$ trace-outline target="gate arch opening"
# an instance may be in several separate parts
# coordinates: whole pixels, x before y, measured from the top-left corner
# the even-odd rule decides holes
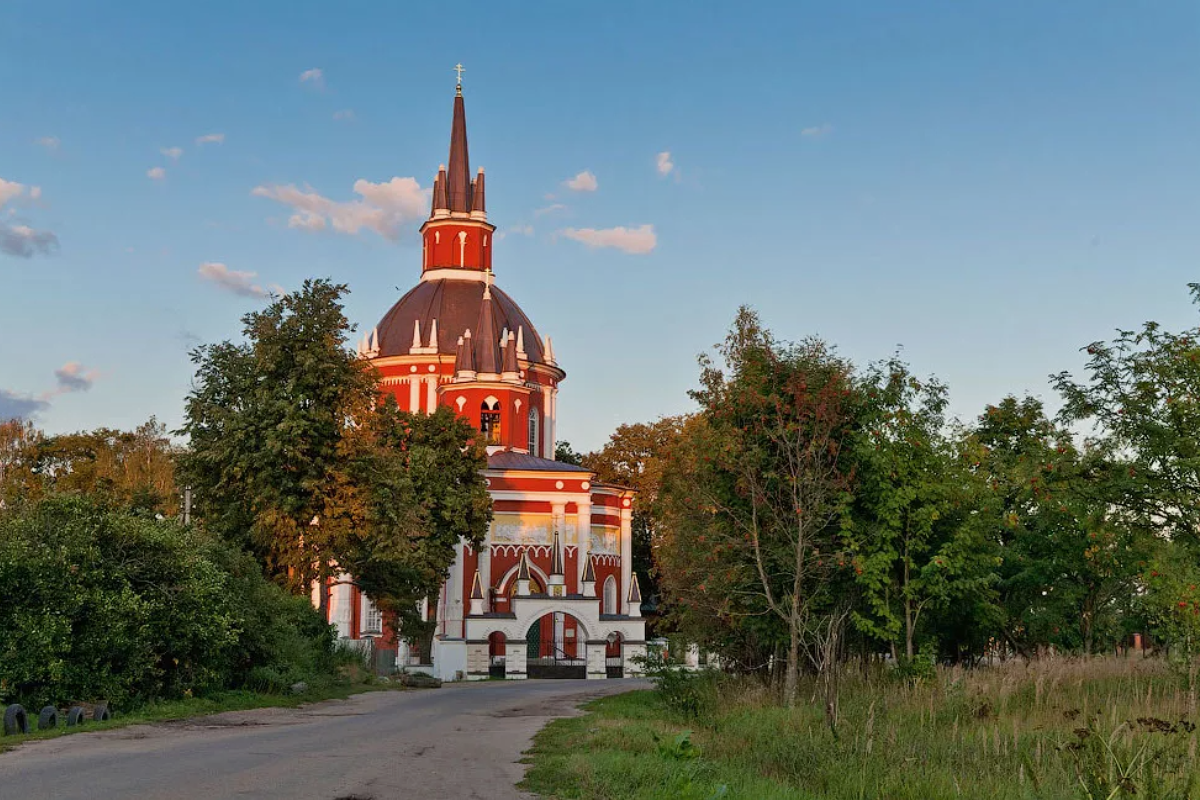
[[[587,678],[587,630],[575,616],[565,612],[549,612],[533,622],[526,633],[527,656],[525,660],[528,678],[560,678],[583,679]]]

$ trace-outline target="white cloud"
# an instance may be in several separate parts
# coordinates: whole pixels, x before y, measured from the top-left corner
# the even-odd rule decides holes
[[[52,152],[57,151],[61,143],[59,138],[54,136],[44,136],[35,140],[35,143]]]
[[[176,146],[172,147],[159,149],[161,154],[176,161],[181,157],[184,151],[181,147]]]
[[[598,182],[595,175],[587,170],[579,172],[574,178],[564,182],[565,186],[573,191],[592,192],[597,190],[598,186]]]
[[[28,419],[40,412],[49,408],[49,403],[44,400],[38,399],[26,394],[20,394],[0,388],[0,422],[16,419]]]
[[[58,247],[58,240],[54,233],[44,230],[36,230],[26,225],[10,225],[0,221],[0,252],[10,255],[25,258],[30,258],[37,254],[48,255]]]
[[[356,119],[355,112],[351,109],[343,109],[335,112],[332,116],[333,120],[352,121]]]
[[[354,182],[352,189],[363,200],[337,201],[323,196],[307,185],[303,190],[291,184],[285,186],[271,185],[258,186],[251,191],[253,195],[271,199],[291,207],[294,212],[288,221],[289,227],[318,231],[330,226],[334,231],[354,235],[366,228],[390,240],[398,239],[403,226],[424,216],[429,200],[429,191],[421,188],[413,177],[394,177],[389,181],[375,184],[362,178]]]
[[[534,216],[540,216],[568,209],[566,205],[561,203],[553,203],[553,204],[540,208],[534,210]]]
[[[146,176],[154,180],[163,180],[166,176],[166,172],[164,168],[160,167],[153,167],[147,171]]]
[[[299,77],[299,82],[303,84],[308,83],[319,89],[324,88],[324,81],[323,70],[319,68],[312,68],[302,72]]]
[[[605,229],[586,228],[582,229],[569,228],[561,231],[562,235],[580,242],[591,248],[611,247],[632,254],[647,254],[656,248],[657,240],[653,225],[645,224],[637,228],[616,227]]]
[[[35,229],[25,224],[12,224],[0,221],[0,253],[23,258],[30,258],[38,254],[47,255],[58,247],[58,240],[53,232]],[[28,192],[28,198],[35,201],[41,198],[41,188],[37,186],[27,187],[23,184],[0,178],[0,207]]]
[[[96,370],[87,370],[80,362],[70,361],[54,371],[57,383],[56,389],[49,393],[45,397],[74,392],[80,392],[89,390],[100,375]]]
[[[668,175],[673,171],[675,166],[672,160],[670,151],[664,151],[657,154],[656,159],[656,167],[659,174],[664,176]]]
[[[534,230],[533,225],[525,224],[523,225],[517,225],[497,232],[495,236],[497,240],[501,240],[505,238],[509,235],[520,235],[529,237],[534,235]]]
[[[221,144],[225,141],[225,133],[211,133],[200,136],[195,139],[195,143],[199,146],[210,143]]]
[[[217,262],[204,262],[199,267],[197,272],[204,279],[212,282],[218,286],[239,296],[262,298],[268,297],[270,292],[261,286],[253,283],[258,274],[254,272],[231,270],[224,263]]]
[[[0,206],[2,206],[12,199],[23,193],[25,186],[17,182],[6,180],[0,177]]]
[[[821,138],[831,134],[833,130],[833,126],[829,123],[825,123],[820,125],[803,128],[801,131],[801,135],[808,138]]]

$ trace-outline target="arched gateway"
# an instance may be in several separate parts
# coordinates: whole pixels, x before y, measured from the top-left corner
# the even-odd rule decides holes
[[[548,337],[543,337],[519,305],[496,284],[492,267],[496,228],[487,219],[484,171],[470,172],[464,102],[460,85],[454,99],[448,166],[440,167],[434,180],[430,213],[420,230],[423,242],[420,280],[365,335],[358,352],[380,374],[382,386],[406,412],[429,413],[441,406],[450,407],[479,430],[488,452],[487,481],[493,504],[493,520],[486,541],[477,549],[462,543],[440,594],[422,604],[426,620],[438,623],[430,647],[410,646],[392,618],[384,618],[380,646],[398,649],[398,665],[429,672],[445,680],[525,677],[543,673],[549,658],[570,667],[570,675],[603,678],[616,641],[627,672],[631,657],[646,650],[639,589],[632,569],[631,540],[632,490],[596,482],[594,472],[555,460],[558,387],[566,375]],[[344,639],[362,637],[374,620],[366,601],[348,581],[333,579],[327,587],[329,618]],[[621,287],[614,285],[606,296],[580,298],[571,287],[571,265],[563,265],[564,302],[620,303]],[[314,603],[320,607],[320,587],[314,587]]]

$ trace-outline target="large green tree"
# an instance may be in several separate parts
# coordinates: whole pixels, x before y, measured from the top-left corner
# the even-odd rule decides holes
[[[652,561],[652,546],[655,536],[655,507],[658,500],[667,453],[672,444],[680,437],[685,420],[682,416],[662,417],[651,423],[624,424],[619,426],[602,448],[583,457],[581,465],[595,472],[599,481],[631,488],[637,492],[631,521],[633,570],[639,574],[650,578],[654,582],[646,594],[651,595],[657,594]]]
[[[485,538],[491,518],[491,501],[482,473],[487,464],[485,448],[475,428],[444,406],[429,415],[401,412],[390,395],[358,426],[352,439],[353,461],[347,474],[358,495],[361,517],[356,523],[361,535],[355,537],[342,562],[358,584],[384,611],[399,614],[405,631],[417,631],[421,622],[414,614],[420,599],[435,596],[448,574],[461,541],[477,547]]]
[[[945,412],[948,391],[936,380],[919,381],[902,361],[895,359],[871,367],[864,379],[865,405],[852,453],[857,479],[853,502],[845,509],[843,529],[863,600],[852,616],[859,629],[890,646],[896,656],[898,639],[903,641],[903,654],[911,661],[916,653],[917,633],[927,612],[932,616],[953,603],[976,602],[990,594],[995,577],[981,540],[983,532],[972,511],[977,497],[978,482],[965,467],[955,441],[947,435]]]
[[[328,576],[355,536],[353,490],[345,478],[353,453],[346,445],[346,433],[370,410],[376,395],[376,377],[346,344],[350,329],[341,302],[347,287],[324,280],[306,280],[301,289],[276,299],[266,308],[243,316],[244,341],[200,346],[191,355],[198,370],[186,402],[185,422],[180,432],[188,437],[189,447],[179,460],[183,479],[193,488],[198,514],[209,528],[249,548],[264,564],[268,574],[300,591],[316,579]]]
[[[730,595],[728,610],[770,616],[781,625],[786,639],[784,693],[789,702],[795,701],[801,669],[809,668],[826,678],[826,709],[831,721],[837,716],[831,668],[838,654],[850,603],[843,593],[831,591],[844,564],[838,522],[853,481],[846,448],[858,419],[860,402],[850,365],[817,339],[791,344],[777,341],[749,308],[742,308],[719,353],[720,363],[702,356],[701,388],[692,394],[701,406],[704,434],[695,457],[678,461],[696,472],[668,481],[673,518],[682,526],[671,534],[675,550],[689,538],[692,546],[705,553],[716,551],[734,563],[723,570],[722,583],[712,587]],[[709,512],[712,524],[695,525],[695,508]]]

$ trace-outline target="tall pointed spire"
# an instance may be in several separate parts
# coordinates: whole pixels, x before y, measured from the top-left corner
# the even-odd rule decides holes
[[[449,207],[452,212],[469,212],[471,208],[470,188],[471,184],[464,104],[460,83],[454,101],[448,172],[448,188]]]
[[[441,211],[443,216],[448,212],[449,207],[448,192],[447,187],[448,179],[445,165],[439,165],[439,169],[434,183],[432,201],[431,217],[437,217]]]
[[[564,572],[564,568],[562,552],[560,544],[559,531],[555,529],[554,534],[550,574],[552,576],[563,576]]]
[[[477,338],[478,356],[476,360],[476,369],[478,373],[498,374],[501,370],[500,357],[498,343],[498,335],[495,329],[495,319],[489,279],[485,285],[481,306],[480,319],[477,331]]]
[[[477,219],[486,220],[485,180],[484,169],[480,167],[476,178],[472,183],[472,189],[471,214],[472,218]]]

